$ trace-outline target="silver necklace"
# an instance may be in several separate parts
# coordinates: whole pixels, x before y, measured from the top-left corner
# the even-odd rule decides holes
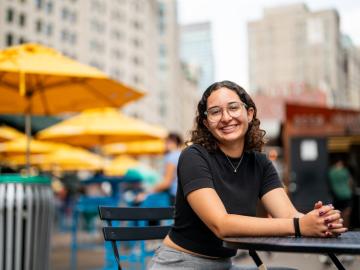
[[[234,170],[234,173],[236,173],[238,168],[240,165],[242,161],[244,155],[243,153],[237,165],[235,167],[233,164],[230,160],[228,156],[225,154],[226,157],[231,166]]]

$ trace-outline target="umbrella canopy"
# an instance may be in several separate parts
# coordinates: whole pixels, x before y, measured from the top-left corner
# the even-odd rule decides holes
[[[24,137],[26,136],[22,133],[13,128],[6,126],[0,126],[0,142],[10,141],[19,138]]]
[[[122,155],[112,160],[109,164],[105,165],[104,170],[104,174],[107,176],[123,176],[129,169],[137,167],[141,165],[137,160],[128,156]]]
[[[102,147],[102,152],[107,155],[117,155],[121,154],[136,155],[146,155],[151,154],[149,155],[160,154],[164,154],[165,150],[165,144],[164,140],[147,140],[145,141],[136,141],[132,142],[122,143],[109,144]]]
[[[23,137],[16,139],[12,141],[6,142],[0,144],[0,154],[5,155],[14,155],[25,154],[27,151],[26,147],[27,141],[27,139],[24,135]],[[56,150],[62,147],[64,147],[64,144],[53,143],[49,142],[44,142],[35,140],[31,140],[30,142],[29,153],[32,154],[48,153]]]
[[[24,166],[26,163],[26,157],[25,153],[21,154],[17,154],[2,156],[0,159],[1,163],[9,166],[12,167]],[[31,154],[31,165],[39,166],[43,160],[44,159],[44,155],[42,154]]]
[[[84,149],[73,147],[65,146],[67,147],[62,147],[52,152],[44,154],[31,155],[31,164],[36,166],[46,171],[54,169],[64,171],[89,170],[98,170],[102,169],[104,162],[103,158]],[[24,154],[22,155],[13,155],[3,158],[3,162],[11,166],[21,166],[26,164],[26,158]]]
[[[101,108],[97,109],[90,109],[53,126],[39,132],[37,138],[50,141],[67,143],[73,145],[89,147],[124,141],[144,140],[165,138],[167,135],[167,131],[160,127],[148,124],[139,120],[125,116],[117,110],[112,108]]]
[[[143,94],[138,91],[113,80],[108,77],[102,72],[92,67],[82,64],[64,56],[55,50],[36,44],[23,44],[25,45],[16,46],[0,51],[0,113],[21,113],[26,115],[25,132],[30,141],[31,114],[47,115],[68,112],[77,112],[89,108],[108,106],[119,107],[130,101],[140,98]],[[29,141],[26,146],[29,156]]]
[[[44,158],[40,164],[41,170],[47,170],[58,169],[62,171],[90,170],[102,170],[105,160],[100,156],[96,154],[90,152],[84,149],[72,147],[66,148],[60,149],[45,155],[44,154]]]
[[[51,115],[66,112],[70,112],[81,111],[88,108],[108,106],[119,107],[130,101],[140,98],[143,94],[136,90],[111,79],[105,74],[95,68],[82,64],[71,59],[50,48],[35,44],[26,44],[18,46],[11,47],[0,52],[0,113],[23,113],[28,112],[32,114]]]

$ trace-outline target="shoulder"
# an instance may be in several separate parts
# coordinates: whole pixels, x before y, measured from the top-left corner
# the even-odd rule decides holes
[[[197,153],[198,154],[208,154],[208,151],[202,146],[198,144],[193,144],[189,146],[188,146],[182,151],[181,155],[193,154]]]
[[[259,164],[259,165],[263,165],[267,163],[268,163],[269,159],[267,157],[265,153],[252,150],[253,151],[249,151],[248,154],[250,157],[251,158],[255,160],[255,162]]]
[[[180,160],[181,160],[185,158],[192,158],[201,157],[205,159],[208,159],[209,155],[208,151],[202,146],[197,144],[193,144],[189,146],[188,146],[184,149],[183,150],[180,155]]]

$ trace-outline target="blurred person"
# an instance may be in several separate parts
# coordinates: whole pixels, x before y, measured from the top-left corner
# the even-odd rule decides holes
[[[349,171],[346,167],[342,159],[337,159],[334,164],[330,168],[328,177],[329,177],[331,191],[334,197],[334,206],[341,211],[344,221],[344,226],[349,227],[351,210],[352,188],[352,180],[351,175]]]
[[[150,194],[162,192],[167,192],[170,197],[170,203],[174,204],[177,188],[177,166],[179,158],[182,148],[183,144],[183,140],[181,136],[174,132],[168,135],[165,141],[165,146],[166,152],[164,158],[164,169],[163,176],[160,182],[159,182],[145,192],[139,193],[136,197],[135,202],[139,203],[146,199],[146,197]]]
[[[161,270],[166,269],[242,269],[232,264],[231,258],[236,254],[236,250],[223,247],[222,239],[226,237],[247,236],[300,236],[334,237],[347,230],[343,226],[339,212],[330,205],[324,205],[320,202],[316,203],[314,209],[306,214],[298,212],[289,199],[271,161],[262,153],[265,131],[261,130],[255,103],[244,89],[231,81],[222,81],[213,84],[207,88],[198,104],[194,130],[192,131],[190,145],[181,152],[178,165],[178,190],[176,196],[174,224],[160,247],[152,258],[149,269]],[[273,218],[256,218],[256,205],[259,198]]]
[[[275,149],[271,149],[268,154],[269,159],[271,160],[278,174],[281,181],[283,182],[283,166],[279,159],[278,151]]]

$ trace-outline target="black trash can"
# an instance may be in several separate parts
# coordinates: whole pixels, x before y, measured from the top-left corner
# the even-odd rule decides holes
[[[0,269],[7,270],[42,270],[49,269],[50,239],[52,225],[54,212],[54,200],[49,178],[42,176],[23,176],[16,174],[10,174],[6,175],[0,175]]]

